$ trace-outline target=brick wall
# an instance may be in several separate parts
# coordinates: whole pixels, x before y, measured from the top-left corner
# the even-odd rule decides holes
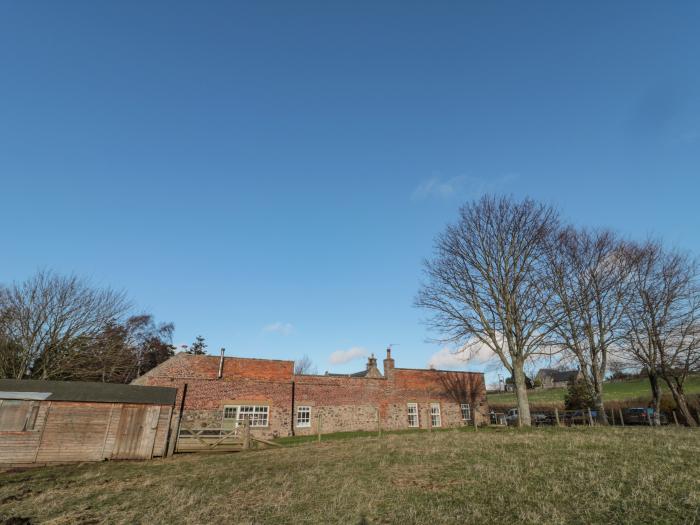
[[[385,377],[370,377],[293,375],[293,361],[281,361],[235,358],[225,358],[223,378],[218,378],[219,358],[215,356],[194,356],[179,354],[137,380],[138,384],[178,387],[178,399],[175,406],[179,408],[184,384],[188,385],[182,422],[184,428],[219,427],[222,423],[224,405],[253,404],[269,406],[269,426],[265,428],[252,428],[254,433],[267,437],[312,434],[318,432],[319,414],[323,433],[357,430],[377,430],[377,413],[383,429],[408,429],[408,403],[418,403],[420,428],[429,428],[430,403],[440,403],[442,427],[454,427],[472,423],[463,421],[459,403],[446,389],[440,377],[445,374],[459,374],[469,384],[472,413],[479,424],[489,421],[483,375],[479,373],[451,372],[394,368],[393,359],[385,360]],[[311,426],[297,427],[294,407],[309,406],[311,410]]]

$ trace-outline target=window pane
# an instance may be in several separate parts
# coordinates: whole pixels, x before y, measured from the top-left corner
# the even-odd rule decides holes
[[[433,427],[441,427],[441,422],[440,407],[439,403],[432,403],[431,406],[431,423]]]
[[[297,427],[310,427],[310,406],[299,406],[297,410]]]
[[[224,407],[224,419],[235,419],[237,425],[246,420],[250,422],[250,427],[264,427],[268,426],[269,406],[253,406],[247,405],[245,406],[228,406]]]
[[[408,426],[412,428],[418,427],[419,425],[418,412],[418,408],[416,403],[407,403],[408,417]]]

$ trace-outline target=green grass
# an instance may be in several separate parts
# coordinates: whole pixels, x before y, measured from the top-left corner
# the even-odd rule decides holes
[[[378,431],[348,431],[346,432],[339,432],[324,434],[322,436],[322,442],[342,440],[357,438],[378,437]],[[307,435],[303,436],[296,436],[284,437],[275,439],[275,443],[287,446],[318,442],[318,435]],[[382,431],[381,435],[397,435],[421,433],[426,431],[419,429],[403,429],[399,430]],[[434,428],[430,432],[462,432],[475,430],[470,426],[466,426],[455,428]]]
[[[548,523],[697,523],[700,519],[700,433],[686,428],[580,428],[518,429],[495,429],[389,434],[382,437],[358,437],[226,455],[190,455],[146,462],[113,462],[54,467],[0,474],[0,521],[24,517],[32,523],[72,524],[77,523],[151,524],[246,523],[393,523],[416,524],[472,523]]]
[[[604,401],[627,401],[639,398],[646,399],[650,398],[651,393],[648,379],[643,378],[624,381],[612,382],[606,382],[604,386]],[[539,389],[528,392],[529,403],[563,403],[566,388],[557,388],[555,389]],[[515,407],[516,399],[514,393],[488,394],[488,403],[502,405],[511,404]],[[700,376],[692,376],[686,381],[685,388],[687,394],[700,394]]]

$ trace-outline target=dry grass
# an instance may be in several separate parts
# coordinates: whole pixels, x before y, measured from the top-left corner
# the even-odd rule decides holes
[[[0,474],[0,523],[12,517],[30,519],[32,523],[393,523],[700,523],[700,433],[682,428],[554,429],[494,430],[398,434],[374,438],[361,438],[228,455],[194,455],[147,462],[119,462],[56,467]]]

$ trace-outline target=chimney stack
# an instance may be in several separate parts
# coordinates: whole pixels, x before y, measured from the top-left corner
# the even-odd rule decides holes
[[[224,357],[225,352],[225,348],[221,348],[220,353],[220,360],[218,372],[218,379],[222,379],[223,375]]]
[[[393,371],[395,364],[394,360],[391,356],[391,347],[387,347],[387,353],[386,357],[383,362],[384,369],[384,373],[385,377],[389,377],[390,371]]]
[[[366,367],[367,372],[365,377],[374,378],[378,378],[382,376],[378,369],[377,364],[377,359],[373,353],[368,359]]]

